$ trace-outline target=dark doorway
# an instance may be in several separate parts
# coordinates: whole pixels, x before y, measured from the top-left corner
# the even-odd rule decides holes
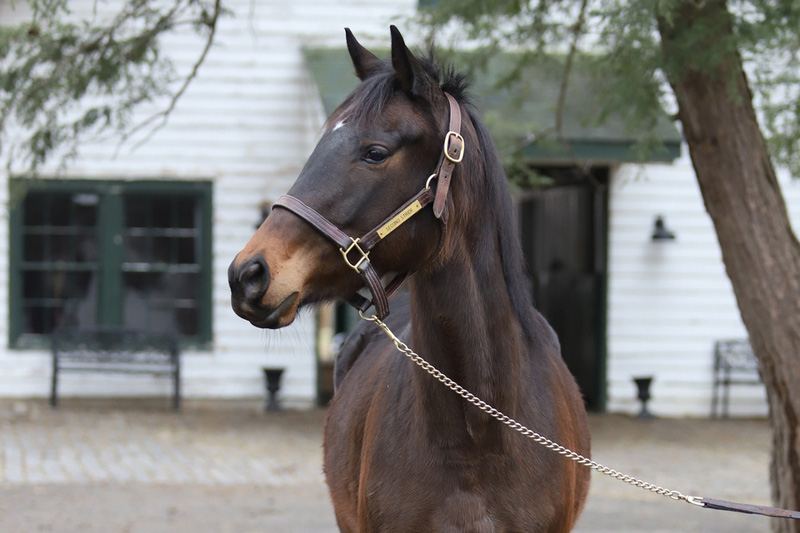
[[[601,412],[605,406],[606,300],[606,279],[608,216],[607,188],[609,167],[596,167],[586,170],[575,167],[542,167],[535,169],[549,180],[550,185],[522,191],[519,196],[520,233],[527,264],[534,303],[554,328],[560,340],[563,358],[579,384],[588,409]]]

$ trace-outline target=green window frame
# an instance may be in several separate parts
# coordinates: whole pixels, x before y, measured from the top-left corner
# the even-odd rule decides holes
[[[9,182],[11,202],[9,233],[9,347],[22,349],[48,347],[51,332],[58,328],[103,325],[175,331],[183,345],[205,347],[210,343],[212,332],[212,183],[203,181],[136,181],[15,179]]]

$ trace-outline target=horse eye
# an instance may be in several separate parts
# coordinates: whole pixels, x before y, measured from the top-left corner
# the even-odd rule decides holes
[[[369,163],[381,163],[388,157],[388,153],[385,149],[378,147],[370,147],[367,151],[364,157],[364,160]]]

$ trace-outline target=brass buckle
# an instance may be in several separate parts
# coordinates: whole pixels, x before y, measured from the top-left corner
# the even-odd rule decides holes
[[[454,163],[459,163],[462,161],[464,153],[464,138],[458,133],[451,130],[447,134],[445,138],[444,147],[444,153],[445,157]],[[449,154],[449,149],[452,136],[456,138],[456,139],[461,141],[461,150],[457,157],[458,158],[451,157]]]
[[[358,244],[360,241],[360,239],[351,239],[352,243],[347,249],[341,248],[340,247],[340,251],[346,263],[357,272],[360,273],[359,266],[366,260],[368,260],[369,252],[364,252]],[[350,261],[348,255],[354,248],[361,256],[355,264]]]

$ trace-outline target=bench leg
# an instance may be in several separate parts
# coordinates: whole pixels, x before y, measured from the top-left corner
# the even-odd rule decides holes
[[[730,388],[731,385],[730,380],[730,373],[726,373],[724,384],[723,392],[722,405],[722,419],[728,419],[729,417]]]
[[[50,403],[52,408],[57,408],[57,369],[54,364],[54,366],[52,374],[51,391]]]
[[[719,383],[715,380],[713,386],[712,392],[711,411],[711,418],[714,419],[718,418],[718,391]]]
[[[173,403],[173,409],[176,411],[180,411],[181,405],[180,382],[180,371],[176,368],[173,378],[174,382]]]

